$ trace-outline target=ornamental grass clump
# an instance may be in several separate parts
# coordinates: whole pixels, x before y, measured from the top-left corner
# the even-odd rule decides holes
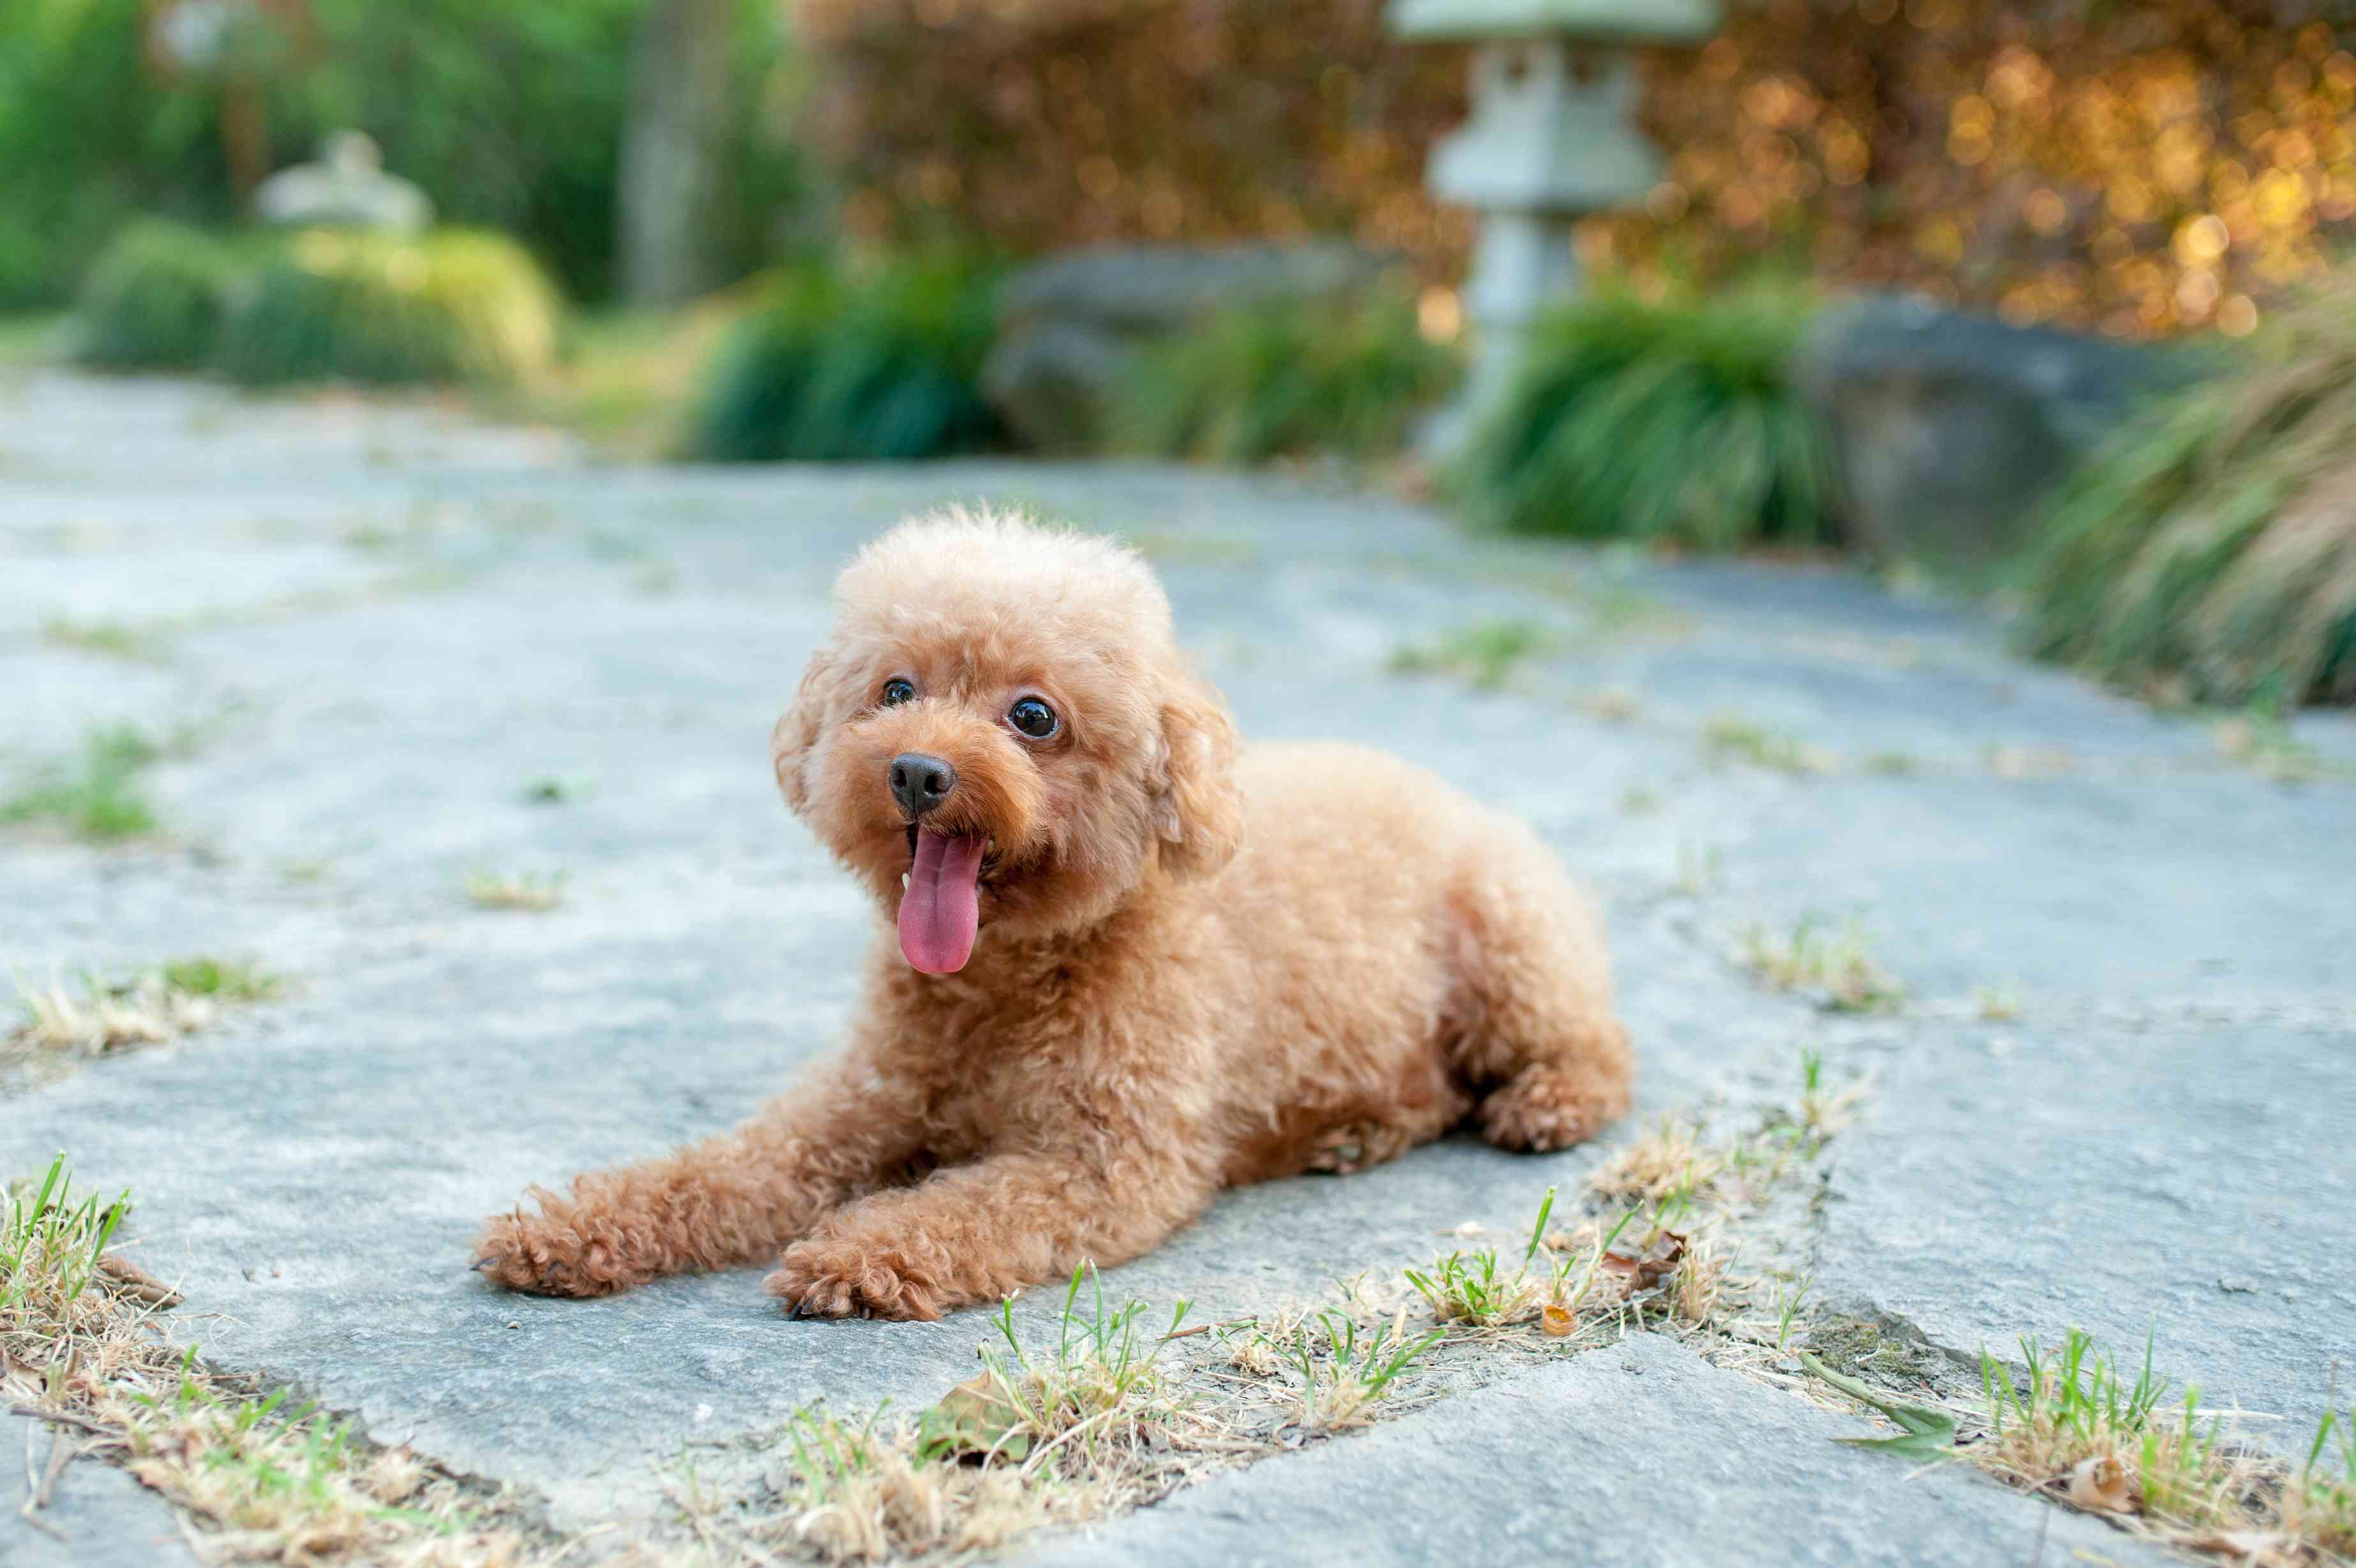
[[[1533,332],[1517,378],[1460,463],[1455,485],[1476,517],[1515,531],[1586,538],[1620,538],[1698,549],[1833,542],[1832,475],[1827,437],[1794,381],[1790,364],[1815,301],[1810,294],[1784,285],[1757,285],[1720,295],[1652,303],[1622,290],[1600,293],[1545,318]]]
[[[2054,491],[2028,535],[2017,568],[2028,606],[2019,635],[2027,649],[2163,700],[2251,706],[2276,712],[2298,704],[2356,704],[2356,272],[2350,272],[2262,331],[2224,371],[2151,405]]]
[[[772,277],[716,352],[691,425],[691,455],[709,461],[905,461],[988,446],[999,429],[977,381],[994,328],[998,269],[970,257],[947,252],[894,259],[857,275],[826,266],[796,267]]]
[[[1354,298],[1319,302],[1279,301],[1232,308],[1138,354],[1118,391],[1112,421],[1117,445],[1151,454],[1247,464],[1285,455],[1329,453],[1365,460],[1400,447],[1414,415],[1450,389],[1462,369],[1457,353],[1424,336],[1413,302],[1394,287]]]

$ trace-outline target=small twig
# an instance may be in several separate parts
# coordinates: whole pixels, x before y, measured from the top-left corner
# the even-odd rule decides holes
[[[100,1436],[112,1439],[121,1435],[115,1430],[73,1413],[23,1404],[10,1406],[11,1413],[77,1427]]]
[[[1247,1315],[1215,1323],[1206,1322],[1171,1331],[1161,1338],[1165,1341],[1196,1336],[1245,1324],[1257,1324],[1258,1317]]]
[[[33,1496],[32,1506],[37,1509],[48,1507],[56,1482],[62,1471],[80,1450],[68,1445],[63,1430],[53,1432],[50,1453],[38,1486]]]

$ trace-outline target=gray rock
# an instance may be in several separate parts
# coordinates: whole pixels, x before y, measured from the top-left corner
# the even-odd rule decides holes
[[[2161,351],[2043,328],[2012,326],[1990,317],[1953,311],[1915,297],[1869,294],[1831,305],[1811,325],[1795,368],[1804,393],[1830,426],[1851,531],[1876,552],[1966,566],[1986,563],[2003,549],[2025,510],[2145,394],[2180,382],[2184,370]]]
[[[198,1560],[187,1545],[169,1504],[123,1470],[93,1458],[75,1458],[58,1475],[48,1505],[29,1516],[23,1510],[30,1497],[25,1477],[45,1474],[58,1430],[46,1424],[0,1413],[0,1563],[9,1568],[194,1568]],[[70,1431],[63,1437],[70,1448],[77,1439]]]
[[[2160,1565],[2167,1556],[2089,1518],[2051,1509],[1957,1466],[1924,1470],[1903,1459],[1841,1445],[1836,1437],[1873,1434],[1867,1418],[1837,1414],[1701,1360],[1674,1341],[1641,1335],[1280,1460],[1214,1477],[1149,1510],[1017,1552],[1014,1561],[1037,1568],[1290,1568],[1298,1563],[1412,1568],[1432,1563],[1532,1564],[2019,1564],[2042,1559]]]
[[[2301,1453],[2334,1397],[2347,1404],[2347,1358],[2356,1348],[2356,1277],[2350,1273],[2347,1226],[2314,1225],[2312,1212],[2356,1213],[2356,1061],[2345,1036],[2261,1025],[2236,1030],[2233,1050],[2180,1023],[2141,1029],[1979,1025],[1940,1028],[1875,1058],[1875,1106],[1835,1159],[1817,1283],[1827,1298],[1901,1318],[1949,1351],[1987,1351],[2018,1365],[2024,1336],[2051,1347],[2072,1326],[2094,1334],[2132,1375],[2151,1336],[2155,1369],[2177,1384],[2198,1383],[2203,1409],[2252,1411],[2245,1436]],[[2160,1119],[2180,1129],[2167,1140],[2151,1136]]]
[[[1278,301],[1331,298],[1365,286],[1383,270],[1380,259],[1344,243],[1318,242],[1294,245],[1259,244],[1215,249],[1143,246],[1102,247],[1066,253],[1028,267],[1010,281],[1001,299],[999,335],[980,376],[985,394],[1009,425],[1028,445],[1044,452],[1084,452],[1103,443],[1111,397],[1137,346],[1183,329],[1215,309]]]

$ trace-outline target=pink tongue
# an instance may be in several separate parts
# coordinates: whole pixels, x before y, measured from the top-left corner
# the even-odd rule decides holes
[[[920,836],[898,915],[898,932],[904,955],[914,969],[929,974],[947,974],[961,969],[970,955],[979,923],[977,878],[987,840],[980,834],[951,837],[926,830]]]

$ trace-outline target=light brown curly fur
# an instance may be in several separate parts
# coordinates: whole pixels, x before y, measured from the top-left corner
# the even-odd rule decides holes
[[[871,892],[884,916],[847,1051],[736,1129],[649,1163],[591,1174],[488,1223],[477,1265],[507,1287],[576,1296],[615,1292],[665,1275],[777,1260],[766,1288],[800,1313],[922,1318],[1151,1248],[1202,1211],[1221,1186],[1377,1164],[1470,1118],[1500,1147],[1550,1150],[1576,1143],[1626,1110],[1632,1071],[1598,916],[1532,831],[1391,756],[1336,744],[1237,747],[1225,703],[1180,655],[1166,599],[1144,562],[1116,544],[1000,517],[953,512],[904,525],[867,546],[839,580],[837,624],[774,734],[774,768],[787,801]],[[891,758],[913,750],[951,760],[960,782],[937,816],[996,841],[983,871],[980,934],[962,971],[934,976],[912,969],[891,933],[911,843],[885,779]],[[1028,741],[1003,720],[1021,693],[1043,696],[1066,720],[1053,742]],[[913,679],[918,699],[880,707],[884,682]]]

